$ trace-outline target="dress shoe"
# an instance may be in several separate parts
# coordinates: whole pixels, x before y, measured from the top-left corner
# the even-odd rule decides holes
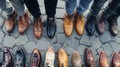
[[[40,49],[35,48],[32,53],[30,60],[30,67],[40,67],[40,64],[42,60],[40,51],[38,50]]]
[[[48,49],[46,53],[45,62],[45,63],[44,67],[54,67],[55,56],[55,52],[53,48],[51,47],[49,48]]]
[[[56,25],[55,18],[47,18],[47,25],[46,32],[47,30],[47,35],[51,40],[53,38],[56,32]]]
[[[66,12],[64,19],[63,28],[64,26],[64,31],[65,35],[69,37],[70,36],[72,35],[74,24],[74,14],[71,16],[69,16]]]
[[[16,52],[15,59],[15,63],[14,67],[25,67],[26,58],[25,55],[24,50],[20,47],[19,47]]]
[[[118,52],[116,52],[113,54],[112,61],[112,67],[120,67],[120,54],[119,56]]]
[[[112,35],[115,36],[118,34],[118,27],[117,18],[119,18],[112,15],[107,19],[110,24],[109,27],[109,29]]]
[[[58,59],[59,67],[68,67],[68,56],[65,50],[61,48],[60,50],[59,48],[58,55]]]
[[[5,48],[3,55],[3,62],[2,67],[13,67],[13,59],[12,54],[9,49]]]
[[[101,51],[99,57],[99,63],[100,67],[109,67],[108,58],[107,54],[103,51]]]
[[[76,11],[76,32],[80,35],[82,35],[84,31],[84,19],[83,15],[79,15]]]
[[[93,36],[95,31],[95,27],[96,17],[90,13],[87,18],[86,25],[86,29],[89,36]]]
[[[41,17],[38,19],[34,19],[34,34],[37,39],[41,38],[42,37],[43,29],[42,22],[42,18]]]
[[[80,56],[78,52],[76,50],[72,55],[72,59],[73,67],[82,67],[82,61]]]
[[[106,18],[103,13],[104,11],[102,13],[101,11],[97,17],[97,20],[96,27],[99,34],[103,34],[105,30],[106,22]]]
[[[86,64],[86,67],[96,67],[96,64],[94,56],[92,50],[90,48],[86,48],[85,51],[85,55],[84,59]]]
[[[23,34],[27,29],[29,25],[28,18],[29,18],[28,15],[28,11],[25,11],[27,12],[23,15],[25,16],[20,16],[18,22],[18,29],[20,34]]]
[[[11,33],[12,32],[15,25],[15,22],[17,15],[15,11],[13,14],[9,15],[6,21],[5,22],[6,31],[9,33]]]

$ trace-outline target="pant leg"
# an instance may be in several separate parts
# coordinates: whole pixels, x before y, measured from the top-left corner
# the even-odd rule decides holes
[[[14,8],[11,3],[7,0],[0,0],[0,8],[4,10],[8,15],[12,14],[14,12]]]
[[[37,19],[41,16],[41,12],[39,6],[38,0],[24,0],[24,2],[26,5],[29,11],[32,15],[33,17]]]
[[[119,13],[120,8],[119,10],[120,6],[120,0],[113,0],[107,5],[109,6],[105,9],[104,14],[106,17],[106,18],[110,16],[111,15],[118,15],[120,12]]]
[[[44,0],[45,8],[47,16],[50,18],[54,17],[56,13],[56,9],[57,3],[58,0]]]
[[[19,16],[23,16],[26,12],[26,10],[23,0],[9,0],[12,4],[14,7],[16,12]]]
[[[66,2],[66,7],[65,5],[66,9],[66,11],[70,16],[74,13],[75,7],[76,9],[77,0],[66,0],[65,4]]]
[[[92,14],[96,15],[94,16],[98,15],[99,12],[107,0],[94,0],[94,1],[91,8],[91,12],[94,12]]]
[[[77,8],[77,13],[78,11],[79,15],[81,15],[87,10],[89,6],[92,1],[93,0],[80,0]]]

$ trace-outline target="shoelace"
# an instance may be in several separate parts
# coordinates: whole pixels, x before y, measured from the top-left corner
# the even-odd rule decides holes
[[[14,67],[23,67],[23,63],[19,62],[17,62]]]

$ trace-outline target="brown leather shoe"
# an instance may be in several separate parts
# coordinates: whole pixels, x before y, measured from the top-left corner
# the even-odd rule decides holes
[[[15,11],[13,14],[9,15],[6,21],[5,22],[6,31],[10,33],[10,31],[11,33],[14,27],[15,23],[15,22],[17,15]]]
[[[84,19],[83,15],[78,15],[80,14],[76,13],[76,32],[80,35],[82,35],[84,31],[84,27],[85,23],[84,25]]]
[[[112,67],[120,67],[120,54],[119,56],[118,52],[116,52],[113,54],[112,61]]]
[[[82,63],[81,58],[78,52],[76,50],[72,55],[72,59],[73,67],[82,67]]]
[[[30,60],[30,67],[40,67],[41,60],[42,60],[40,51],[38,50],[40,49],[35,48],[32,53]]]
[[[20,34],[23,34],[26,30],[28,28],[29,24],[28,17],[29,19],[28,15],[28,11],[27,10],[24,16],[20,16],[18,22],[18,29]]]
[[[3,62],[2,67],[13,67],[13,61],[12,54],[9,49],[5,48],[3,55]]]
[[[41,38],[43,31],[42,20],[41,16],[39,19],[34,19],[34,34],[37,39]]]
[[[64,26],[64,31],[65,35],[69,37],[70,36],[72,35],[74,24],[74,15],[70,16],[66,13],[64,19],[63,28]]]
[[[68,56],[65,50],[61,48],[60,48],[58,52],[58,59],[59,67],[68,67]]]
[[[100,12],[98,16],[97,15],[97,20],[96,27],[99,34],[103,34],[105,30],[106,22],[105,15],[104,17],[103,12]]]
[[[86,48],[85,51],[85,55],[84,59],[86,64],[86,67],[96,67],[96,64],[94,56],[92,50],[90,48]]]
[[[108,58],[107,54],[103,51],[101,51],[99,57],[99,63],[100,67],[109,67]]]

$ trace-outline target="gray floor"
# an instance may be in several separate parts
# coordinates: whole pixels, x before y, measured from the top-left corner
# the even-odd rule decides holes
[[[9,34],[6,32],[4,22],[6,18],[7,17],[5,12],[0,9],[0,42],[0,62],[2,62],[2,51],[4,48],[5,47],[9,47],[13,53],[14,54],[18,46],[20,46],[24,47],[27,53],[26,54],[27,59],[26,63],[27,67],[29,67],[30,57],[30,55],[33,49],[36,47],[40,49],[42,54],[42,61],[41,67],[43,67],[44,63],[46,49],[50,46],[54,47],[55,49],[56,54],[55,67],[58,67],[58,63],[57,56],[58,49],[62,47],[63,48],[67,51],[69,58],[69,67],[72,67],[71,61],[71,57],[74,50],[77,50],[81,56],[83,61],[82,62],[85,67],[83,57],[84,50],[86,47],[90,47],[92,50],[96,59],[96,63],[98,66],[98,56],[100,51],[102,50],[106,51],[107,54],[109,58],[109,62],[111,62],[111,59],[113,52],[118,51],[119,53],[120,49],[120,32],[118,34],[116,37],[111,36],[108,29],[108,23],[106,26],[106,30],[104,34],[100,36],[96,31],[94,35],[94,36],[91,37],[87,35],[86,30],[85,30],[83,35],[81,36],[77,35],[75,29],[71,37],[67,37],[64,35],[63,28],[63,19],[65,12],[65,1],[61,0],[58,0],[58,4],[56,14],[57,31],[55,37],[53,39],[49,39],[46,34],[46,30],[44,25],[44,31],[43,36],[42,38],[38,40],[34,37],[33,32],[33,18],[30,14],[30,26],[29,28],[24,35],[20,35],[18,32],[18,27],[16,22],[16,24],[15,31],[14,29],[13,33]],[[42,20],[44,23],[45,25],[46,19],[46,18],[44,6],[43,0],[39,0],[40,6],[41,11],[43,15],[42,16]],[[120,17],[118,20],[118,24],[119,30],[120,31]],[[89,11],[89,8],[84,14],[85,18],[88,13]],[[108,0],[103,8],[110,2]]]

